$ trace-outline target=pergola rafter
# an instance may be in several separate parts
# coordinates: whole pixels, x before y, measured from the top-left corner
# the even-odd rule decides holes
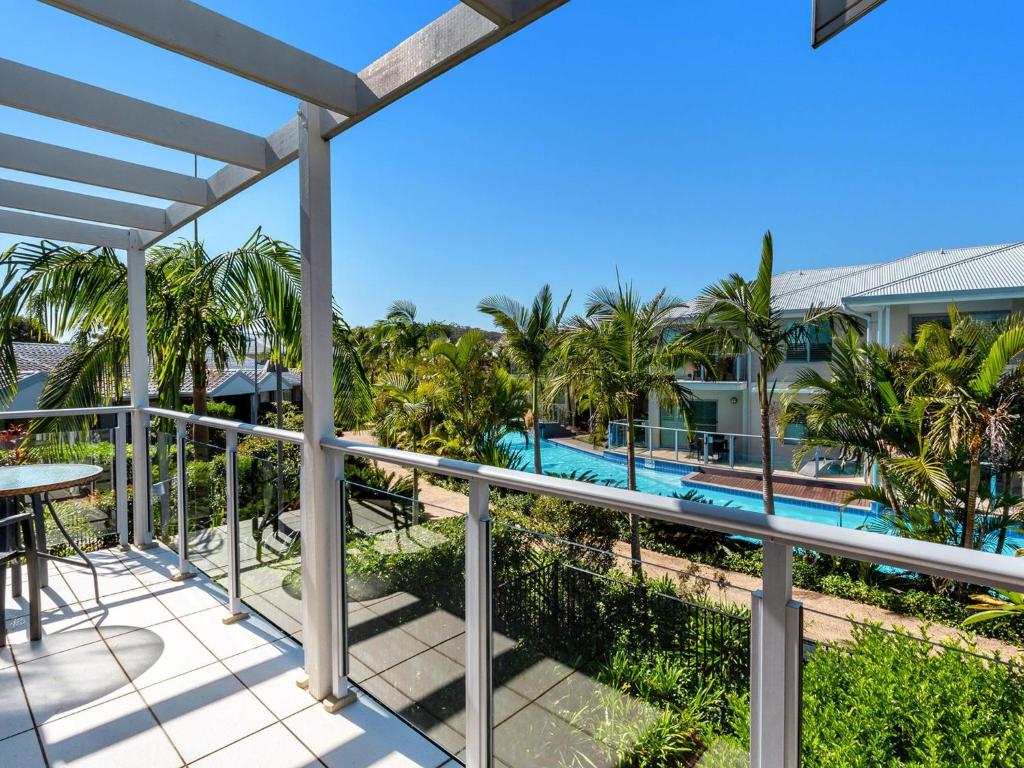
[[[74,193],[44,195],[41,186],[7,187],[0,206],[137,229],[143,249],[299,158],[299,123],[294,117],[266,138],[8,60],[0,59],[0,104],[226,162],[222,167],[205,179],[0,133],[0,167],[168,200],[161,226],[152,206],[125,207],[125,202],[102,206],[94,195],[68,196]],[[356,74],[187,0],[41,0],[47,4],[322,107],[326,111],[319,122],[324,140],[333,138],[426,83],[533,22],[568,0],[465,0]],[[84,239],[73,242],[102,246],[114,240],[106,229],[60,226],[47,233],[45,216],[13,233],[64,241],[69,233]]]

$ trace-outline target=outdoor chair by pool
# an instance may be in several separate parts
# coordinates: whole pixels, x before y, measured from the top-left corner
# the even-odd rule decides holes
[[[41,635],[41,615],[39,574],[34,527],[34,517],[32,512],[21,512],[0,519],[0,619],[5,616],[6,579],[9,563],[15,563],[14,567],[19,568],[20,557],[26,557],[30,605],[30,640],[38,640]],[[0,620],[0,648],[6,646],[6,623]],[[14,583],[16,588],[20,583],[20,576]]]

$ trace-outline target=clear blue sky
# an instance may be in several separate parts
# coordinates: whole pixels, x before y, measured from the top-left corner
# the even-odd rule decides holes
[[[581,299],[591,287],[614,280],[615,267],[647,293],[665,286],[685,298],[729,271],[753,272],[764,228],[775,231],[777,269],[882,260],[923,249],[1024,239],[1021,140],[1024,126],[1019,34],[1024,25],[1024,3],[951,0],[893,0],[817,51],[809,48],[809,2],[695,2],[691,0],[576,0],[333,141],[335,295],[352,323],[372,322],[396,298],[412,299],[426,318],[487,325],[474,306],[491,292],[529,298],[545,280],[561,295],[571,289]],[[9,0],[4,5],[4,56],[259,133],[268,133],[294,115],[295,100],[28,0]],[[356,71],[444,10],[454,1],[206,0],[205,4]],[[277,238],[298,242],[297,169],[294,165],[203,218],[199,233],[211,249],[237,245],[258,224]],[[185,172],[192,170],[191,156],[1,108],[0,130]],[[201,160],[204,175],[219,164]]]

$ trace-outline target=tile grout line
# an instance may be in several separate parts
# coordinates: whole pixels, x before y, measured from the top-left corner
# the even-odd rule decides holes
[[[166,731],[163,725],[141,692],[139,688],[110,645],[107,637],[105,637],[99,627],[95,627],[108,652],[127,679],[135,695],[142,701],[148,712],[167,741],[175,752],[179,759],[179,764],[182,766],[186,765],[184,758],[177,746]],[[118,558],[125,570],[132,573],[126,564],[122,559]],[[156,598],[151,593],[150,598]]]
[[[224,663],[224,658],[233,658],[244,653],[259,649],[285,638],[278,638],[267,643],[262,643],[250,649],[222,658],[204,643],[201,638],[186,625],[179,621],[188,633],[192,635],[218,662],[270,715],[274,719],[274,723],[247,734],[239,739],[198,758],[194,763],[271,727],[275,724],[280,724],[311,754],[318,763],[326,768],[326,764],[321,760],[319,755],[312,749],[288,727],[283,718],[278,717],[262,700],[239,676]],[[289,715],[291,717],[321,703],[313,700],[309,706],[301,709]]]

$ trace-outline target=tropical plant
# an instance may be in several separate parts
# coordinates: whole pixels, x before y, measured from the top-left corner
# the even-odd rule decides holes
[[[812,306],[801,319],[788,319],[772,291],[773,260],[773,244],[771,231],[763,236],[761,257],[757,276],[751,281],[735,273],[717,284],[707,287],[697,299],[698,326],[715,339],[725,353],[737,353],[750,349],[758,361],[757,388],[760,410],[760,427],[762,446],[762,468],[764,509],[767,514],[774,514],[771,412],[775,383],[770,378],[784,361],[789,346],[806,340],[810,333],[824,326],[834,330],[837,325],[860,328],[860,321],[837,306]]]
[[[636,490],[636,476],[634,426],[650,395],[655,395],[659,403],[677,406],[686,424],[691,425],[693,394],[677,379],[676,370],[689,362],[706,362],[705,352],[692,344],[688,334],[673,335],[676,313],[683,303],[663,290],[645,301],[633,287],[620,281],[614,289],[599,287],[588,296],[586,317],[574,317],[563,332],[571,360],[587,353],[594,357],[583,373],[593,376],[592,390],[608,400],[608,406],[620,409],[627,423],[627,488]],[[635,571],[641,574],[639,516],[630,515],[631,551]],[[568,374],[570,379],[580,374]]]
[[[223,368],[230,358],[246,354],[246,331],[255,330],[281,341],[282,354],[289,363],[297,363],[301,357],[300,268],[298,252],[284,243],[270,238],[257,229],[241,248],[217,255],[208,254],[200,243],[184,240],[175,245],[150,249],[146,259],[147,307],[147,338],[159,400],[164,406],[179,407],[181,387],[190,377],[195,413],[205,414],[208,367]],[[45,242],[17,244],[0,257],[6,273],[0,292],[0,393],[10,397],[17,387],[17,368],[9,319],[23,313],[43,325],[55,337],[71,337],[74,348],[49,376],[40,398],[40,408],[85,407],[122,399],[128,359],[127,268],[110,248],[84,251]],[[340,319],[335,336],[336,370],[344,374],[335,391],[354,402],[366,401],[366,384]],[[203,439],[203,428],[197,425],[197,439]]]
[[[432,381],[435,387],[440,418],[424,446],[436,450],[443,455],[472,459],[487,441],[499,439],[509,431],[522,431],[522,415],[526,410],[525,383],[517,379],[496,363],[491,344],[479,330],[469,330],[454,343],[445,339],[435,340],[428,349],[422,375]]]
[[[490,296],[479,302],[478,309],[492,317],[495,324],[504,334],[503,343],[518,369],[528,374],[530,378],[532,399],[532,420],[534,473],[542,474],[540,439],[540,413],[542,380],[559,339],[557,331],[571,296],[567,295],[556,312],[550,286],[545,284],[536,295],[529,309],[517,301],[506,296]]]
[[[991,326],[978,322],[951,305],[949,312],[949,329],[939,323],[927,323],[922,326],[913,349],[918,372],[909,389],[922,403],[927,421],[927,430],[934,441],[943,445],[948,456],[955,458],[963,456],[967,467],[966,488],[962,525],[962,546],[974,549],[977,545],[975,534],[977,506],[983,450],[998,454],[1002,452],[1013,421],[1019,417],[1016,389],[1007,389],[1007,384],[1024,365],[1024,317],[1014,314]]]
[[[412,372],[395,371],[381,378],[376,387],[376,434],[385,444],[410,450],[417,451],[422,443],[431,433],[434,422],[440,417],[434,383],[429,380],[418,380]],[[419,484],[418,469],[412,468],[412,498],[414,517],[418,518],[419,504]]]

